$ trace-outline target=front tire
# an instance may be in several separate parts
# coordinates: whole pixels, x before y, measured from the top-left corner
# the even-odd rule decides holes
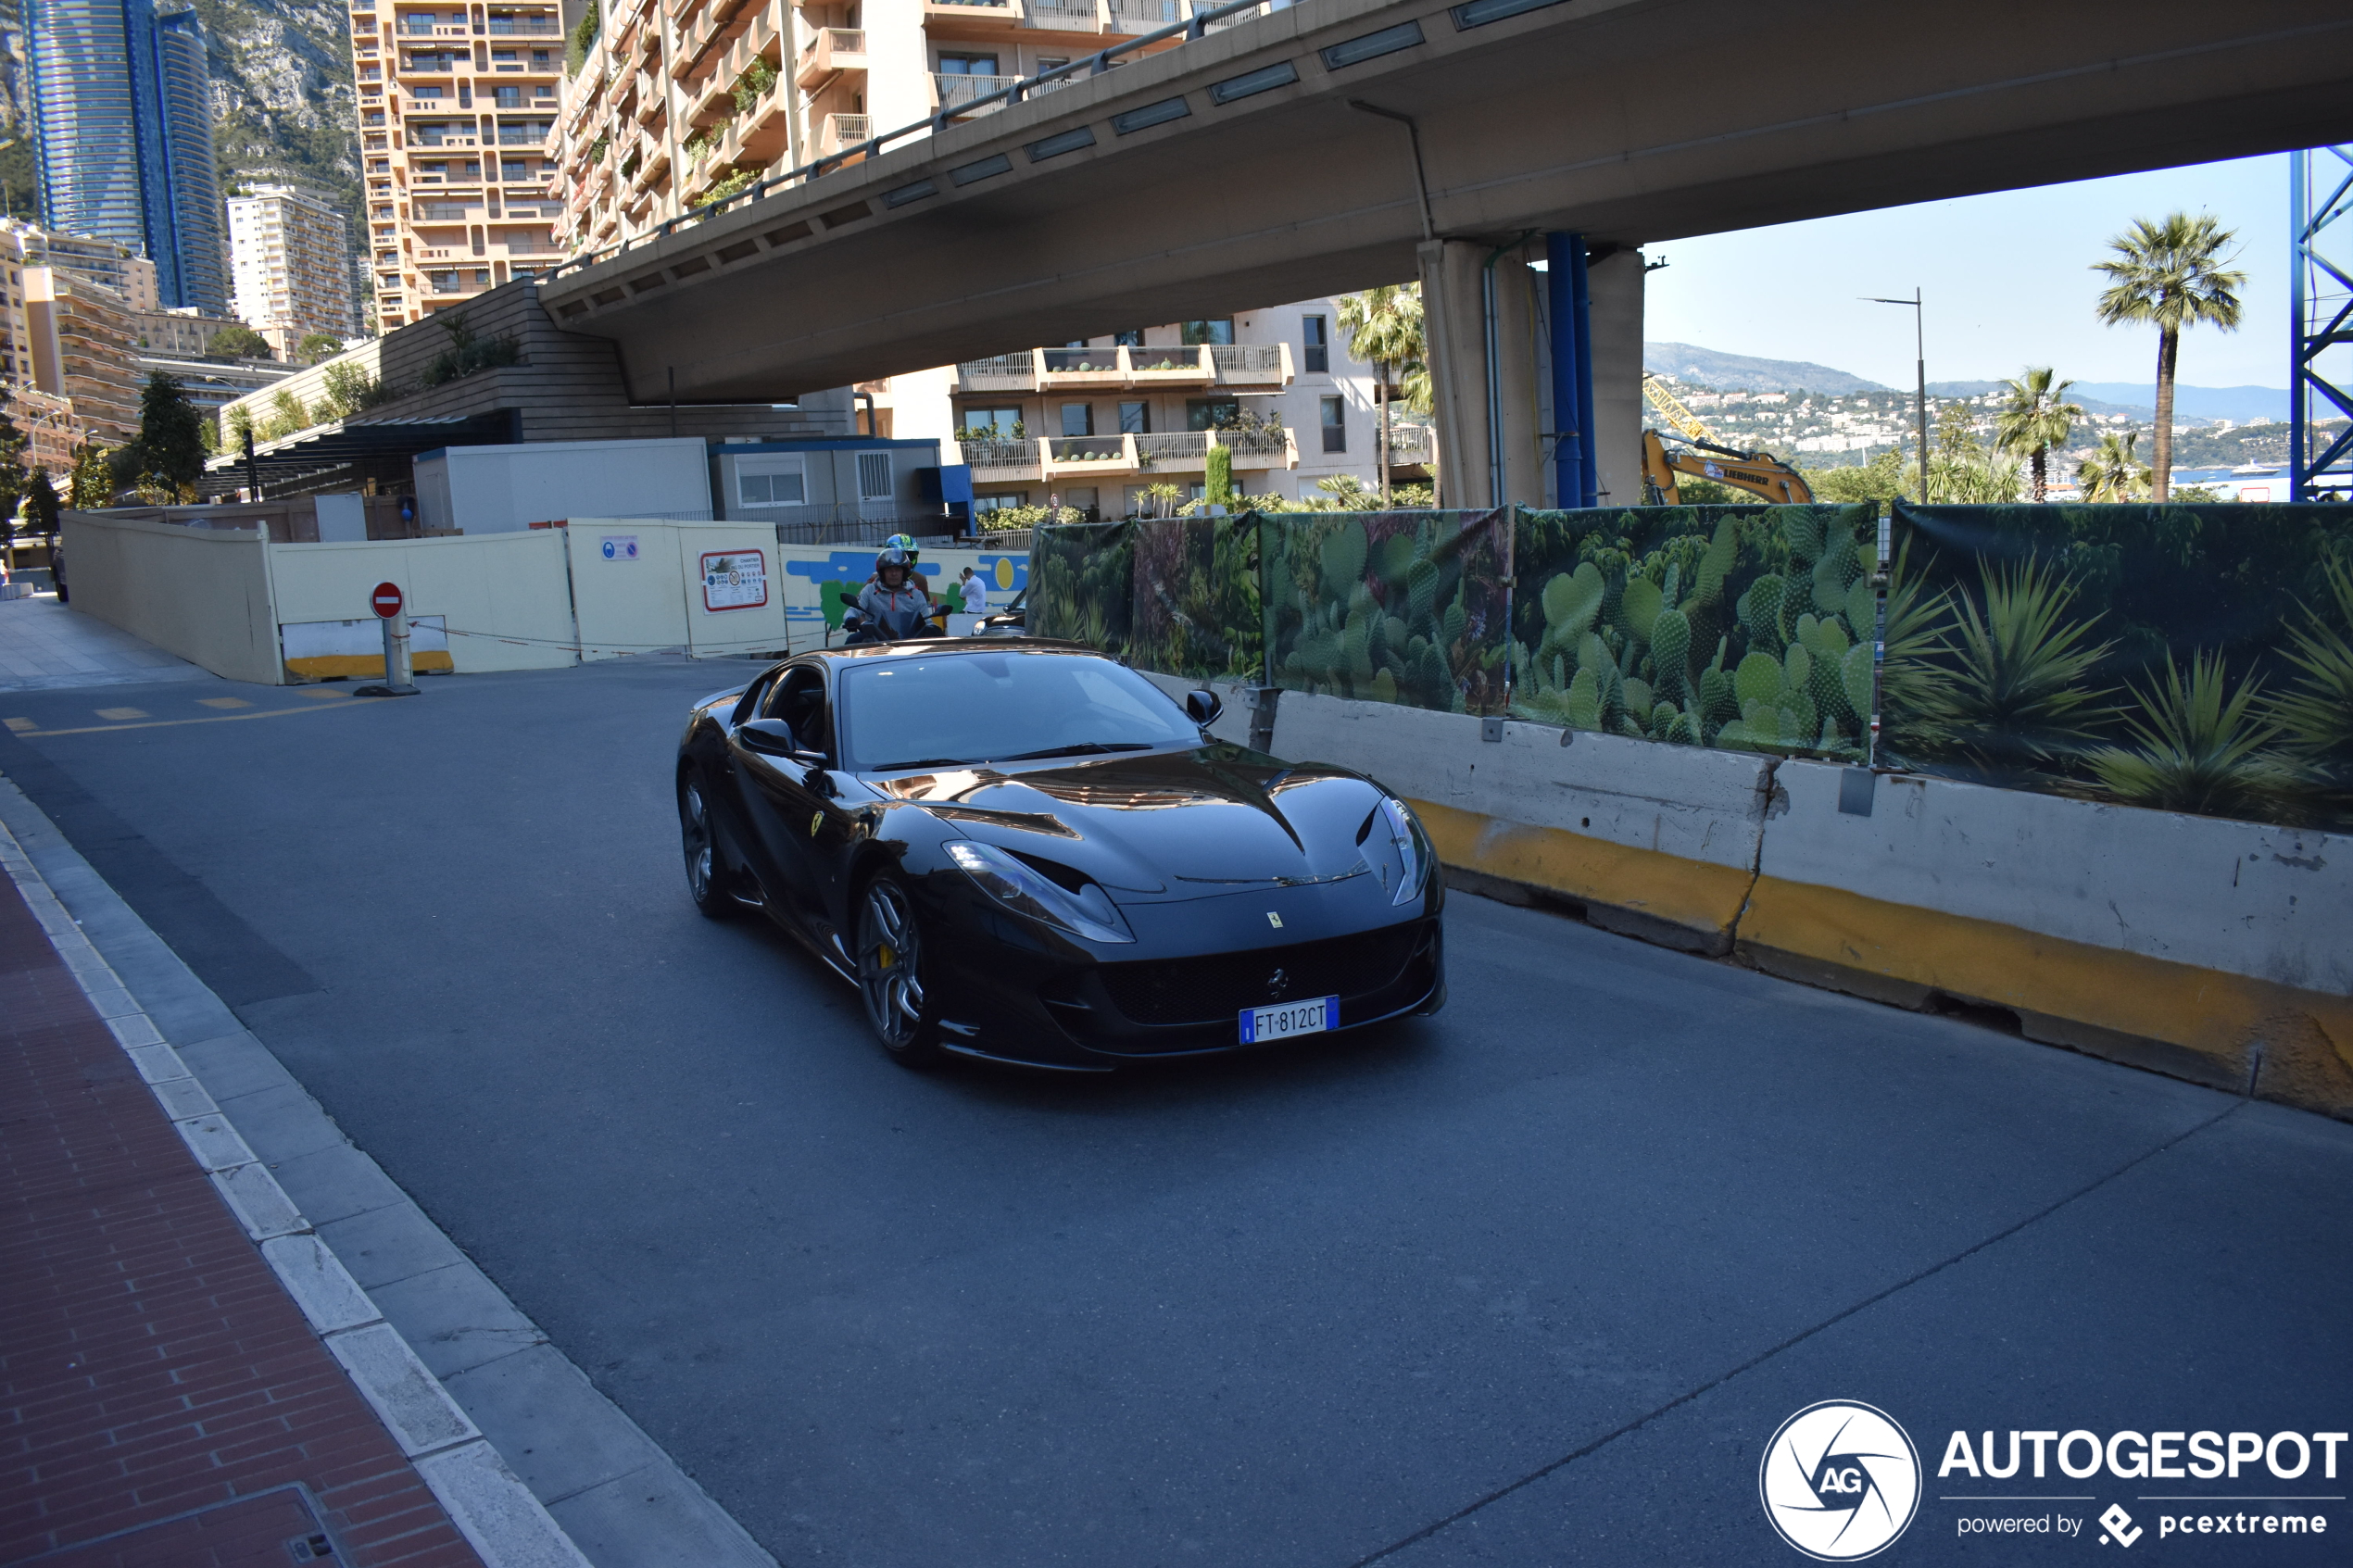
[[[884,872],[868,884],[861,897],[858,914],[856,957],[858,983],[869,1022],[889,1057],[909,1067],[928,1067],[939,1060],[936,1003],[924,984],[925,966],[921,931],[913,904],[903,884],[894,875]]]
[[[690,897],[700,914],[711,920],[727,920],[735,914],[738,906],[726,885],[727,878],[716,823],[711,811],[700,776],[691,771],[681,775],[678,792],[683,851]]]

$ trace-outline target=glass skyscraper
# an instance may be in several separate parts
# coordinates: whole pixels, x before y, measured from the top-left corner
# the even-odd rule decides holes
[[[52,229],[105,239],[135,248],[157,263],[159,298],[166,307],[192,307],[225,314],[228,291],[203,30],[193,11],[157,17],[153,0],[25,0],[31,113],[44,221]]]

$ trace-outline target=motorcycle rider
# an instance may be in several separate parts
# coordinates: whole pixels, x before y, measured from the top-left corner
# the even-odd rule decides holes
[[[867,640],[866,632],[874,633],[872,640],[890,640],[939,634],[928,621],[933,609],[929,595],[914,577],[905,550],[891,545],[877,554],[874,577],[861,593],[857,603],[865,621],[857,640]]]

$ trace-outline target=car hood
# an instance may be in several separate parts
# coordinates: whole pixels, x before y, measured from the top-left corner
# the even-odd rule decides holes
[[[1128,903],[1137,899],[1180,900],[1261,887],[1337,881],[1369,872],[1359,846],[1360,830],[1381,797],[1365,777],[1338,767],[1286,764],[1239,746],[1212,746],[1179,751],[1114,755],[1074,762],[972,769],[870,782],[878,792],[947,821],[963,835],[1075,867]]]

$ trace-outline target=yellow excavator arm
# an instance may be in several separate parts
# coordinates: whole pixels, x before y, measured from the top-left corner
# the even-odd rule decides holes
[[[1812,491],[1796,470],[1766,452],[1742,453],[1693,437],[1690,448],[1669,448],[1658,432],[1647,429],[1643,433],[1643,481],[1652,504],[1680,505],[1680,476],[1702,478],[1749,492],[1776,504],[1807,504],[1813,500]]]

